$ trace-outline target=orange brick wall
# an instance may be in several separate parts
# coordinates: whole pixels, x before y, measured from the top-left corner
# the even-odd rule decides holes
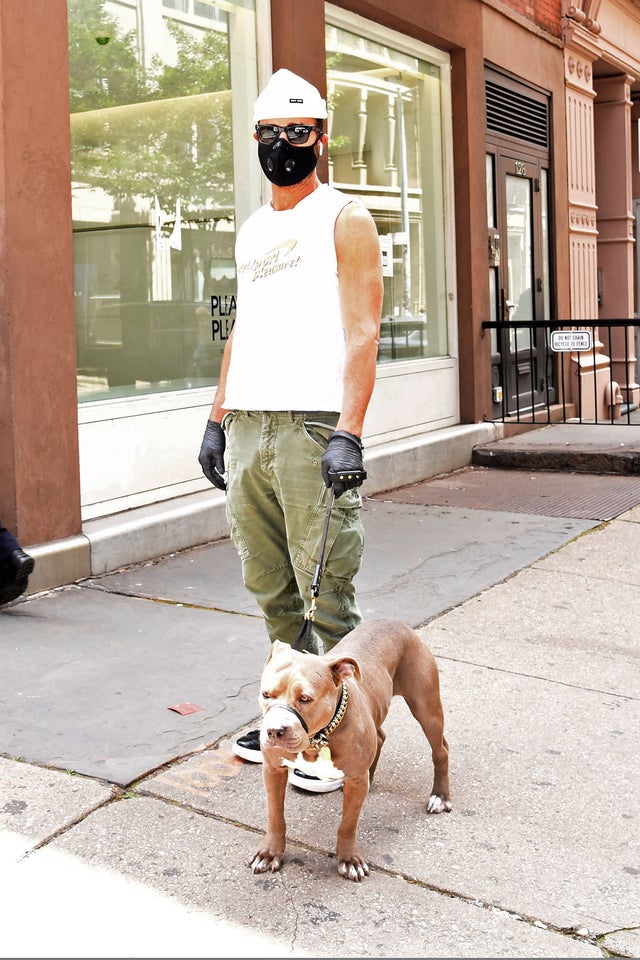
[[[502,0],[506,5],[552,35],[560,37],[561,32],[561,0]]]

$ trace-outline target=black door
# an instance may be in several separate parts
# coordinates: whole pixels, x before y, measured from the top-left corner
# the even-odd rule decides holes
[[[507,323],[509,328],[497,332],[492,341],[492,367],[494,415],[529,415],[535,410],[555,401],[554,365],[547,345],[548,337],[545,328],[533,326],[531,321],[549,320],[550,282],[549,274],[548,169],[540,160],[516,151],[503,148],[487,154],[487,195],[489,211],[493,210],[493,223],[489,220],[489,277],[493,319]]]

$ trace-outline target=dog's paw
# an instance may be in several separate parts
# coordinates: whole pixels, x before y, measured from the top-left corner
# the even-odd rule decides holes
[[[269,871],[275,873],[281,869],[283,861],[282,855],[276,854],[272,854],[268,851],[260,851],[256,853],[248,865],[254,874],[264,873]]]
[[[340,860],[338,868],[339,874],[345,878],[355,882],[359,882],[369,875],[369,868],[365,861],[360,857],[354,857],[349,860]]]
[[[427,803],[427,813],[436,814],[446,812],[450,812],[452,808],[451,802],[436,794],[432,794]]]

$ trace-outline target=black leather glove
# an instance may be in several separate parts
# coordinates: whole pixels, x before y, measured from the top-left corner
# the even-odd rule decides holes
[[[327,448],[321,460],[322,474],[325,485],[329,487],[333,486],[335,497],[339,497],[347,490],[360,486],[367,476],[363,466],[363,448],[360,438],[346,431],[338,430],[331,434]]]
[[[204,474],[213,485],[222,490],[226,490],[226,483],[223,477],[225,471],[224,458],[226,439],[221,423],[208,419],[198,459]]]

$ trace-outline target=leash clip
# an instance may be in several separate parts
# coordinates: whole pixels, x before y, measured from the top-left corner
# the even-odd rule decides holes
[[[316,750],[320,751],[324,748],[329,746],[329,741],[327,735],[322,731],[320,731],[316,734],[310,738],[309,742],[311,747]]]

